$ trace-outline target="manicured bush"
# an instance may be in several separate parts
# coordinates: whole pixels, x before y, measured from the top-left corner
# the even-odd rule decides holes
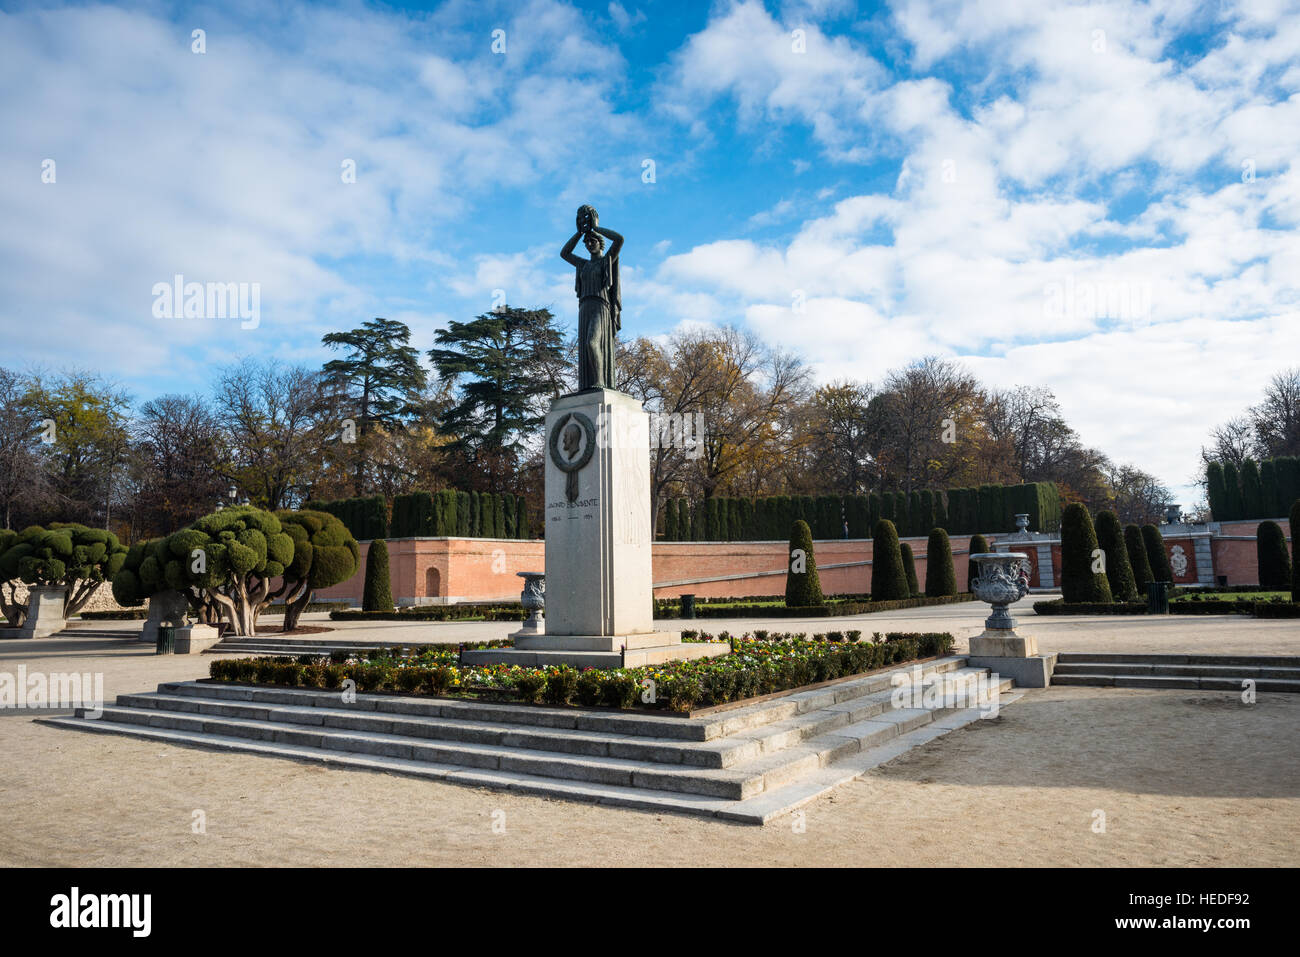
[[[111,582],[123,567],[128,551],[112,532],[73,523],[51,523],[48,527],[32,526],[17,532],[6,529],[0,551],[0,582],[13,584],[20,581],[29,586],[60,586],[66,589],[63,613],[65,617],[76,614],[105,582]],[[16,601],[12,594],[3,597],[3,611],[10,626],[17,627],[25,621],[27,604]]]
[[[1154,581],[1172,582],[1173,575],[1162,535],[1157,527],[1153,524],[1147,524],[1142,527],[1141,533],[1151,572]]]
[[[531,539],[531,531],[530,520],[526,498],[522,495],[517,497],[516,502],[517,515],[516,522],[516,535],[519,539],[526,540]]]
[[[341,583],[354,576],[359,564],[359,547],[355,539],[338,518],[326,512],[312,510],[286,511],[277,512],[283,530],[294,542],[294,557],[285,567],[280,588],[268,595],[268,599],[284,598],[285,604],[284,630],[291,631],[296,627],[302,614],[310,605],[314,591]]]
[[[386,543],[382,538],[371,541],[367,554],[362,607],[364,611],[391,612],[395,610],[391,592],[388,554]]]
[[[929,597],[951,596],[957,593],[954,568],[949,537],[944,529],[937,527],[931,531],[927,547],[927,563],[925,595]]]
[[[1062,560],[1062,592],[1065,603],[1105,603],[1113,600],[1108,579],[1104,571],[1094,571],[1095,553],[1099,553],[1098,542],[1090,515],[1083,503],[1072,503],[1065,508],[1062,515],[1061,536]]]
[[[873,529],[873,556],[871,586],[872,600],[882,601],[908,599],[911,595],[896,528],[889,519],[881,519]]]
[[[909,597],[916,597],[920,594],[918,578],[915,567],[914,553],[909,543],[901,543],[900,551],[904,572],[908,584]]]
[[[969,551],[971,555],[990,552],[991,550],[986,538],[981,534],[974,534],[970,540]],[[979,575],[979,567],[973,559],[968,559],[968,575],[966,585],[967,592],[972,590],[971,582]]]
[[[662,537],[663,541],[676,541],[678,533],[677,524],[677,504],[675,499],[670,498],[665,502],[664,521],[664,529]]]
[[[1290,590],[1292,586],[1292,565],[1284,532],[1276,522],[1270,520],[1259,524],[1256,535],[1259,583],[1262,588],[1270,590]]]
[[[1127,602],[1136,601],[1139,596],[1125,541],[1122,527],[1116,514],[1108,509],[1098,512],[1096,527],[1098,545],[1106,555],[1106,572],[1113,599],[1119,602]]]
[[[1139,598],[1144,598],[1147,593],[1147,586],[1154,580],[1141,529],[1136,524],[1131,524],[1124,527],[1124,539],[1132,573]]]
[[[806,522],[801,520],[793,523],[789,544],[785,599],[787,607],[804,607],[819,606],[823,604],[823,596],[817,571],[811,530]]]

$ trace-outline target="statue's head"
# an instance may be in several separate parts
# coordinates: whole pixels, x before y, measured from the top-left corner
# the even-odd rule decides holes
[[[588,231],[584,237],[584,244],[589,253],[593,256],[598,256],[603,253],[604,243],[604,238],[599,234],[593,231]]]

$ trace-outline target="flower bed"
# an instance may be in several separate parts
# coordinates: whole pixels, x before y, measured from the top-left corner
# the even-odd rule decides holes
[[[397,649],[372,651],[364,658],[336,653],[327,659],[315,656],[220,659],[210,663],[212,680],[332,690],[351,678],[358,691],[464,696],[531,703],[649,709],[682,712],[778,692],[951,652],[954,638],[948,633],[876,633],[871,641],[854,640],[835,632],[825,635],[759,633],[731,639],[732,652],[726,656],[635,668],[579,670],[568,666],[539,668],[504,665],[461,667],[456,648],[426,648],[409,656]],[[504,642],[488,642],[473,647],[501,647]]]

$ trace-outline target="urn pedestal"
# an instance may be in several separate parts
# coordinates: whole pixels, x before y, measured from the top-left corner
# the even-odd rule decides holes
[[[1008,606],[1024,597],[1029,592],[1029,556],[1020,552],[974,553],[971,558],[979,567],[979,574],[971,583],[971,588],[978,599],[992,604],[992,611],[986,620],[984,631],[969,640],[969,665],[976,667],[986,667],[1001,675],[1013,678],[1017,684],[1026,687],[1047,687],[1057,655],[1040,655],[1034,636],[1017,634],[1015,630],[1016,620],[1009,615]]]
[[[545,631],[541,634],[515,633],[513,649],[466,650],[461,660],[469,665],[502,662],[525,665],[564,664],[610,668],[655,664],[678,659],[716,656],[729,652],[729,644],[681,643],[680,632],[655,631],[651,549],[653,534],[650,493],[649,418],[636,398],[610,389],[591,389],[556,399],[546,419],[545,522]]]

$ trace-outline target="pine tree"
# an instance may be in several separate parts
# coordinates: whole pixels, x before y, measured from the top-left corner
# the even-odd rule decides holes
[[[935,528],[930,533],[926,555],[927,561],[925,593],[929,597],[943,597],[957,594],[954,565],[951,550],[950,540],[946,531],[941,528]]]
[[[801,519],[793,524],[790,537],[787,571],[786,607],[803,607],[820,606],[824,601],[817,572],[812,533],[807,523]]]
[[[1100,551],[1094,527],[1086,507],[1079,502],[1066,507],[1063,514],[1061,533],[1062,565],[1062,592],[1065,603],[1108,603],[1113,600],[1109,582],[1104,571],[1094,571],[1096,556]]]

